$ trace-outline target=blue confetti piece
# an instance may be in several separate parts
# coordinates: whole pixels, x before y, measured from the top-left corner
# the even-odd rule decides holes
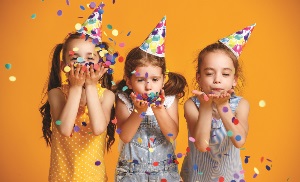
[[[121,133],[121,129],[118,128],[116,131],[119,135]]]
[[[126,91],[128,88],[129,87],[125,86],[122,88],[122,91]]]
[[[127,36],[130,36],[131,32],[130,30],[127,34]]]
[[[235,139],[236,141],[240,141],[242,137],[240,135],[236,135]]]
[[[198,165],[196,164],[194,164],[193,167],[194,170],[198,170]]]
[[[80,5],[80,8],[81,10],[85,10],[84,6]]]
[[[171,133],[166,134],[170,137],[174,135]]]

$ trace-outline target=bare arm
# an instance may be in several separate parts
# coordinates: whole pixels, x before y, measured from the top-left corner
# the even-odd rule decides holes
[[[121,140],[125,143],[127,143],[131,141],[137,131],[142,119],[140,116],[141,113],[146,111],[147,107],[147,102],[141,101],[141,106],[134,101],[135,107],[138,112],[135,112],[129,113],[126,105],[118,98],[117,97],[116,106],[116,113],[117,123],[117,127],[121,129],[121,132],[119,136]],[[132,92],[131,96],[132,98],[134,94]]]
[[[239,148],[243,146],[246,140],[246,139],[248,132],[248,122],[249,106],[248,102],[244,99],[241,99],[238,106],[236,110],[236,114],[234,115],[231,110],[228,102],[217,105],[217,110],[227,131],[232,131],[234,135],[230,138],[235,147]],[[239,121],[239,122],[236,126],[232,121],[232,117],[236,117]],[[241,141],[237,141],[235,137],[238,135],[242,136],[241,137]],[[223,112],[223,107],[225,107],[229,108],[227,112]]]
[[[152,109],[154,113],[158,123],[162,132],[166,138],[166,139],[171,140],[169,139],[175,140],[177,137],[179,131],[178,120],[178,98],[175,98],[175,99],[171,106],[167,109],[161,105],[157,107],[158,106],[153,106]],[[173,135],[174,136],[168,136],[169,133]]]
[[[114,95],[111,91],[107,90],[104,91],[103,96],[100,101],[98,97],[97,85],[89,85],[87,86],[86,87],[86,93],[88,112],[92,128],[93,134],[95,135],[99,135],[105,131],[109,122],[110,118],[111,109],[113,105],[114,101]]]
[[[184,107],[184,111],[189,130],[191,134],[195,139],[195,143],[194,143],[197,149],[202,152],[206,152],[209,145],[211,126],[212,117],[212,113],[211,100],[210,102],[202,101],[200,105],[199,109],[195,106],[194,102],[190,99],[185,103]],[[198,91],[197,94],[202,94],[200,92],[198,93]]]
[[[99,63],[96,72],[94,70],[94,66],[90,64],[90,68],[87,70],[86,77],[86,83],[85,81],[86,93],[87,105],[89,113],[90,123],[91,121],[92,130],[94,135],[99,135],[105,131],[109,122],[110,118],[111,109],[113,105],[114,101],[114,95],[111,91],[107,90],[104,91],[103,95],[104,96],[99,99],[98,95],[97,86],[98,81],[107,70],[109,68],[105,68],[102,63]]]
[[[60,133],[65,136],[70,136],[72,132],[79,106],[80,99],[81,95],[82,87],[71,87],[69,91],[69,95],[67,99],[68,100],[66,100],[64,95],[60,89],[55,88],[49,91],[48,94],[48,100],[50,104],[51,112],[51,114],[53,121],[61,120],[61,124],[59,125],[55,125]]]

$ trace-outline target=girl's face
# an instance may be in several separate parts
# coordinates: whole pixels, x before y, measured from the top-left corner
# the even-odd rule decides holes
[[[67,50],[66,51],[67,55],[65,55],[66,60],[66,64],[69,64],[71,61],[76,62],[77,60],[78,59],[82,61],[81,64],[90,63],[88,62],[93,62],[94,64],[98,63],[99,59],[99,55],[95,50],[95,46],[90,40],[90,39],[87,40],[80,38],[76,39],[74,39],[70,40],[67,46]],[[75,47],[75,51],[74,49]]]
[[[235,69],[233,63],[233,62],[230,57],[226,55],[223,51],[214,51],[216,52],[211,52],[206,54],[200,66],[200,73],[197,73],[197,74],[196,78],[199,85],[206,94],[211,93],[219,94],[223,91],[227,91],[237,84],[237,78],[235,75]]]
[[[163,87],[164,79],[161,68],[157,66],[148,65],[146,66],[136,67],[135,71],[137,71],[128,79],[127,77],[126,85],[136,93],[141,94],[147,93],[148,94],[152,92],[157,93],[155,92],[160,92]]]

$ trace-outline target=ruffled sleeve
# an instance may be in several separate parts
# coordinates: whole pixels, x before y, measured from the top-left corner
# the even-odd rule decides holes
[[[124,93],[118,92],[120,93],[117,93],[118,98],[122,100],[122,101],[126,106],[130,114],[133,110],[133,106],[132,102],[131,102],[129,97]]]

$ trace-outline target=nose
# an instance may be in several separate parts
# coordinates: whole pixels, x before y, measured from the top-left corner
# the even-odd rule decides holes
[[[221,78],[220,80],[221,76],[219,74],[215,74],[217,75],[214,77],[214,79],[213,83],[216,84],[220,84],[221,82]]]
[[[146,81],[146,83],[145,87],[146,91],[148,91],[152,89],[151,83],[148,81]]]

